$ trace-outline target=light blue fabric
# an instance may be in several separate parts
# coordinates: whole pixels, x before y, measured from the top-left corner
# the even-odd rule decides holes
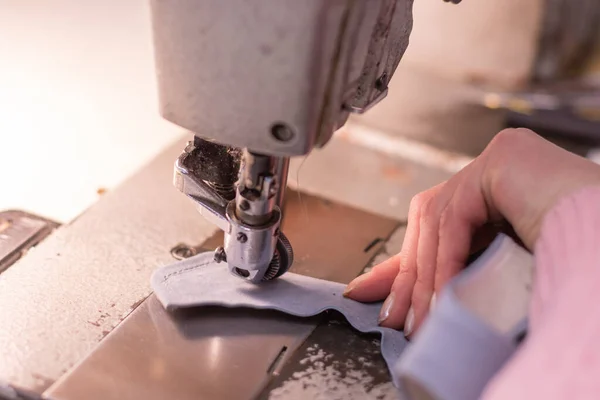
[[[461,277],[452,282],[440,296],[437,305],[417,336],[416,340],[409,346],[402,332],[378,326],[378,315],[382,303],[363,304],[342,297],[346,285],[290,273],[276,280],[258,285],[251,284],[231,275],[225,266],[214,262],[212,253],[204,253],[157,270],[152,277],[152,286],[160,302],[168,309],[204,306],[244,307],[278,310],[295,316],[306,317],[315,315],[329,309],[340,311],[355,329],[365,333],[372,332],[381,334],[381,352],[389,368],[393,382],[399,388],[408,380],[415,382],[429,394],[430,398],[445,400],[467,400],[476,399],[487,382],[511,355],[515,349],[512,338],[503,337],[491,330],[462,307],[453,294],[452,287]],[[486,261],[494,255],[500,241],[510,240],[502,235],[470,269],[469,273],[485,267]]]
[[[278,310],[294,316],[307,317],[316,315],[326,310],[333,309],[341,312],[355,329],[367,333],[381,333],[381,348],[382,354],[389,368],[396,364],[407,343],[402,333],[395,330],[378,326],[378,314],[382,304],[378,303],[365,304],[356,302],[343,297],[344,284],[312,278],[292,273],[287,273],[278,279],[258,285],[252,284],[230,274],[226,266],[213,262],[213,253],[203,253],[172,265],[160,268],[152,277],[152,286],[158,299],[168,309],[202,306],[248,307],[252,308]],[[397,378],[393,377],[394,383],[398,386]]]
[[[410,386],[407,381],[415,382],[429,393],[431,399],[456,400],[471,400],[478,399],[485,386],[515,350],[516,346],[510,338],[504,337],[489,328],[462,308],[454,296],[452,290],[445,290],[441,295],[435,308],[421,328],[416,338],[407,349],[392,370],[392,375],[399,377],[401,383],[410,394]]]
[[[502,256],[501,251],[523,251],[507,236],[499,235],[480,257],[464,271],[450,282],[441,293],[435,307],[421,327],[415,339],[404,353],[399,361],[393,368],[392,375],[397,376],[410,395],[410,382],[414,383],[427,392],[430,399],[451,400],[474,400],[479,398],[490,379],[496,374],[515,351],[518,345],[515,339],[523,330],[526,325],[526,320],[520,321],[507,335],[503,335],[488,326],[474,315],[460,303],[456,296],[456,287],[482,271],[493,262],[493,258]]]

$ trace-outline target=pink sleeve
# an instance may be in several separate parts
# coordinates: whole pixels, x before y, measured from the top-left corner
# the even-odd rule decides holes
[[[547,214],[535,247],[536,271],[531,309],[530,329],[527,339],[515,355],[491,382],[484,393],[484,399],[600,399],[600,187],[593,186],[583,189],[563,199]]]

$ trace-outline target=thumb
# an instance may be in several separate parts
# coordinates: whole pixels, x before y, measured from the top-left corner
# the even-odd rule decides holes
[[[381,263],[374,267],[371,271],[356,278],[348,285],[344,293],[344,296],[360,302],[370,302],[382,300],[389,294],[393,283],[398,273],[400,265],[400,253]]]

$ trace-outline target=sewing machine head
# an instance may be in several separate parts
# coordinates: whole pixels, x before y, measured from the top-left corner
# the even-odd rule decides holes
[[[215,259],[226,263],[233,274],[253,282],[271,280],[288,270],[293,261],[292,246],[280,230],[283,196],[286,185],[289,157],[303,155],[327,143],[335,130],[345,122],[350,112],[362,113],[385,97],[389,81],[407,46],[412,24],[412,0],[311,0],[307,1],[285,0],[250,2],[245,0],[163,1],[155,0],[151,2],[161,110],[165,118],[192,131],[196,136],[175,163],[175,185],[199,205],[200,212],[225,232],[224,245],[216,250]]]

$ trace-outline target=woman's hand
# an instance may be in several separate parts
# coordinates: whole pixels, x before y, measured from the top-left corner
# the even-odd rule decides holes
[[[350,283],[345,292],[346,297],[365,302],[385,300],[380,315],[380,325],[393,328],[404,328],[405,335],[409,336],[418,329],[434,301],[436,293],[465,266],[465,262],[473,249],[486,244],[480,242],[493,237],[492,224],[507,221],[524,244],[531,249],[535,244],[544,216],[561,197],[585,186],[600,183],[600,166],[560,148],[525,129],[508,129],[499,133],[479,157],[449,180],[415,196],[410,203],[407,229],[401,252]]]

